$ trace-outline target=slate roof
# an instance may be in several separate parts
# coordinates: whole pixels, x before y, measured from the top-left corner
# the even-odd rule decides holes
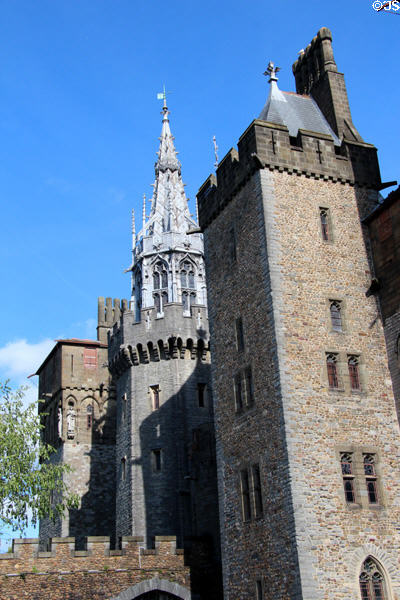
[[[290,136],[296,137],[299,129],[303,129],[332,136],[335,145],[340,146],[341,142],[329,125],[318,106],[311,96],[301,95],[289,92],[282,92],[278,87],[275,81],[271,81],[271,85],[269,98],[260,114],[259,119],[274,123],[285,125],[288,127]]]

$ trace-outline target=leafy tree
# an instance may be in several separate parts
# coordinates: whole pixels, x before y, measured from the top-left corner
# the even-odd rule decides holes
[[[30,522],[35,525],[39,519],[46,516],[54,519],[61,515],[69,508],[78,507],[78,497],[69,493],[62,476],[71,469],[66,464],[53,464],[51,458],[56,449],[42,441],[41,434],[42,427],[37,411],[37,403],[24,407],[24,388],[13,391],[7,383],[0,383],[0,523],[10,526],[15,530],[24,531]]]

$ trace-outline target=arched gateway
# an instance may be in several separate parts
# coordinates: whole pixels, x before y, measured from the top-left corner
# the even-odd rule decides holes
[[[157,578],[143,581],[121,592],[118,596],[113,598],[112,600],[191,600],[191,593],[189,589],[178,584],[165,580]]]

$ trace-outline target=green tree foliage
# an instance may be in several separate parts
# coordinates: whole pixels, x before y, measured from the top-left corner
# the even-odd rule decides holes
[[[23,402],[24,388],[13,391],[8,384],[0,384],[0,522],[22,532],[31,522],[35,525],[39,519],[47,516],[53,519],[63,514],[67,509],[77,507],[78,497],[68,492],[62,476],[71,469],[68,465],[53,463],[51,459],[56,449],[40,440],[42,427],[37,411],[37,404],[33,403],[26,407]]]

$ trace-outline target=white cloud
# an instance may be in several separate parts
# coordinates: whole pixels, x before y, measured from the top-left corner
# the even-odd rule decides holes
[[[55,344],[54,340],[48,338],[36,343],[30,343],[25,339],[21,339],[8,343],[0,348],[0,368],[3,377],[8,378],[18,383],[27,383],[26,379],[30,374],[35,373],[47,355]]]

